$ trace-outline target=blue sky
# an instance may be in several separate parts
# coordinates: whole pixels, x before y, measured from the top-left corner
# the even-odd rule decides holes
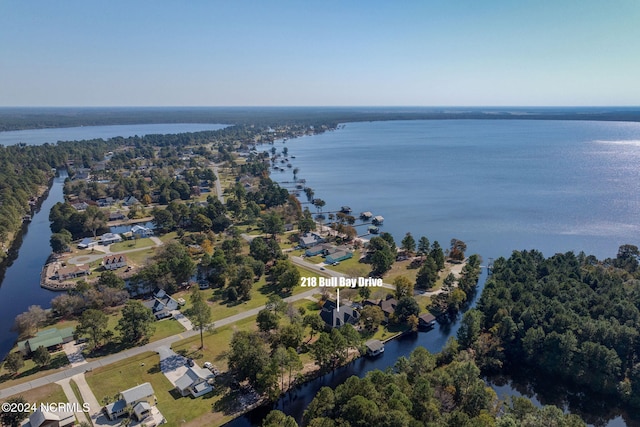
[[[1,0],[0,5],[0,106],[331,106],[525,106],[640,105],[640,0],[535,0],[309,1],[104,1],[94,0],[41,1]]]

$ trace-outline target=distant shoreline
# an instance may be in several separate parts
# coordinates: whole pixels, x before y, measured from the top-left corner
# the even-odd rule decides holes
[[[321,122],[343,123],[369,121],[415,120],[447,120],[466,119],[489,120],[559,120],[640,122],[640,106],[544,107],[439,107],[434,107],[0,107],[0,132],[17,130],[62,128],[88,126],[150,124],[163,123],[226,123],[233,125],[288,123],[292,122],[305,123],[312,125]]]

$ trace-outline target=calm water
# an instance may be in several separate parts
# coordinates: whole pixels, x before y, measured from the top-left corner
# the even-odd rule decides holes
[[[0,360],[2,360],[13,346],[17,338],[17,334],[10,330],[17,315],[27,310],[30,305],[39,305],[44,308],[50,307],[50,300],[59,294],[40,287],[40,275],[42,268],[51,252],[49,241],[51,234],[49,226],[49,211],[55,203],[64,201],[63,192],[64,181],[67,176],[66,171],[62,171],[59,177],[55,178],[47,198],[42,204],[39,211],[34,215],[22,237],[22,243],[19,249],[17,258],[13,262],[6,270],[0,286]]]
[[[20,143],[25,143],[29,145],[38,145],[46,143],[55,143],[59,141],[67,141],[96,139],[100,138],[105,139],[121,136],[121,137],[140,136],[152,134],[173,134],[221,129],[227,126],[218,124],[180,123],[174,123],[172,124],[148,124],[126,125],[93,126],[66,128],[38,129],[2,132],[0,132],[0,144],[5,145],[12,145]]]
[[[397,244],[408,230],[417,238],[423,235],[447,247],[452,237],[464,240],[470,253],[478,253],[485,259],[508,255],[515,249],[539,249],[549,256],[557,252],[582,250],[602,258],[616,255],[618,246],[625,243],[640,244],[640,195],[637,185],[640,175],[640,123],[536,121],[453,120],[449,121],[424,121],[349,123],[337,131],[276,143],[279,152],[285,145],[300,176],[327,204],[324,210],[332,211],[348,204],[356,215],[364,210],[386,217],[382,230],[393,233]],[[324,385],[335,387],[351,375],[363,375],[371,369],[384,369],[393,365],[399,356],[406,356],[419,344],[436,353],[459,326],[455,324],[386,344],[384,356],[374,360],[363,359],[305,385],[279,401],[276,407],[299,419],[318,389]],[[534,396],[531,386],[506,382],[496,387],[498,395],[533,395],[536,402],[559,404],[579,413],[591,424],[612,426],[639,425],[618,410],[577,407],[570,399],[554,396]],[[228,424],[234,427],[260,424],[264,408]],[[292,169],[272,173],[278,181],[292,181]]]
[[[537,248],[549,256],[557,252],[584,250],[599,257],[615,256],[619,245],[626,243],[640,244],[640,129],[640,123],[543,121],[452,120],[448,121],[421,121],[350,123],[338,131],[286,141],[290,155],[297,156],[292,161],[315,194],[327,202],[325,210],[336,210],[342,205],[349,205],[356,215],[363,210],[386,217],[382,230],[393,234],[398,244],[408,230],[417,238],[422,234],[446,247],[452,237],[465,240],[471,252],[480,253],[484,258],[510,255],[511,250]],[[279,180],[292,180],[291,169],[273,174]]]

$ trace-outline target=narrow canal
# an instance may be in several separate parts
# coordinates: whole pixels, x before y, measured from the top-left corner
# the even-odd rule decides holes
[[[40,276],[42,268],[51,252],[49,240],[51,235],[49,219],[49,212],[54,204],[64,201],[63,194],[63,185],[68,173],[64,169],[54,179],[48,195],[34,215],[32,221],[24,227],[21,235],[12,247],[17,248],[17,253],[13,253],[6,266],[1,268],[5,276],[0,275],[0,360],[3,360],[15,343],[18,334],[11,330],[16,316],[25,311],[32,305],[39,305],[43,308],[49,308],[51,300],[58,294],[40,287]]]

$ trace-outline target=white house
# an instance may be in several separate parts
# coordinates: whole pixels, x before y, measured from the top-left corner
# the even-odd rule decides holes
[[[100,238],[100,244],[103,245],[109,245],[113,243],[121,242],[122,241],[122,237],[118,234],[110,233],[104,233]]]
[[[214,376],[209,370],[201,368],[196,365],[189,368],[185,374],[176,381],[176,389],[183,397],[191,394],[194,398],[199,397],[213,390],[213,387],[210,383]]]
[[[122,255],[111,255],[103,258],[103,262],[102,263],[105,270],[115,270],[119,268],[127,266],[127,260],[126,256]]]
[[[139,225],[134,225],[131,229],[132,234],[137,238],[144,238],[153,235],[153,230],[147,227],[146,227]]]
[[[127,407],[131,407],[138,421],[143,419],[151,414],[151,408],[156,405],[157,401],[151,384],[147,382],[132,388],[125,390],[120,393],[120,399],[104,407],[105,413],[110,420],[114,420],[119,417],[125,414]]]

